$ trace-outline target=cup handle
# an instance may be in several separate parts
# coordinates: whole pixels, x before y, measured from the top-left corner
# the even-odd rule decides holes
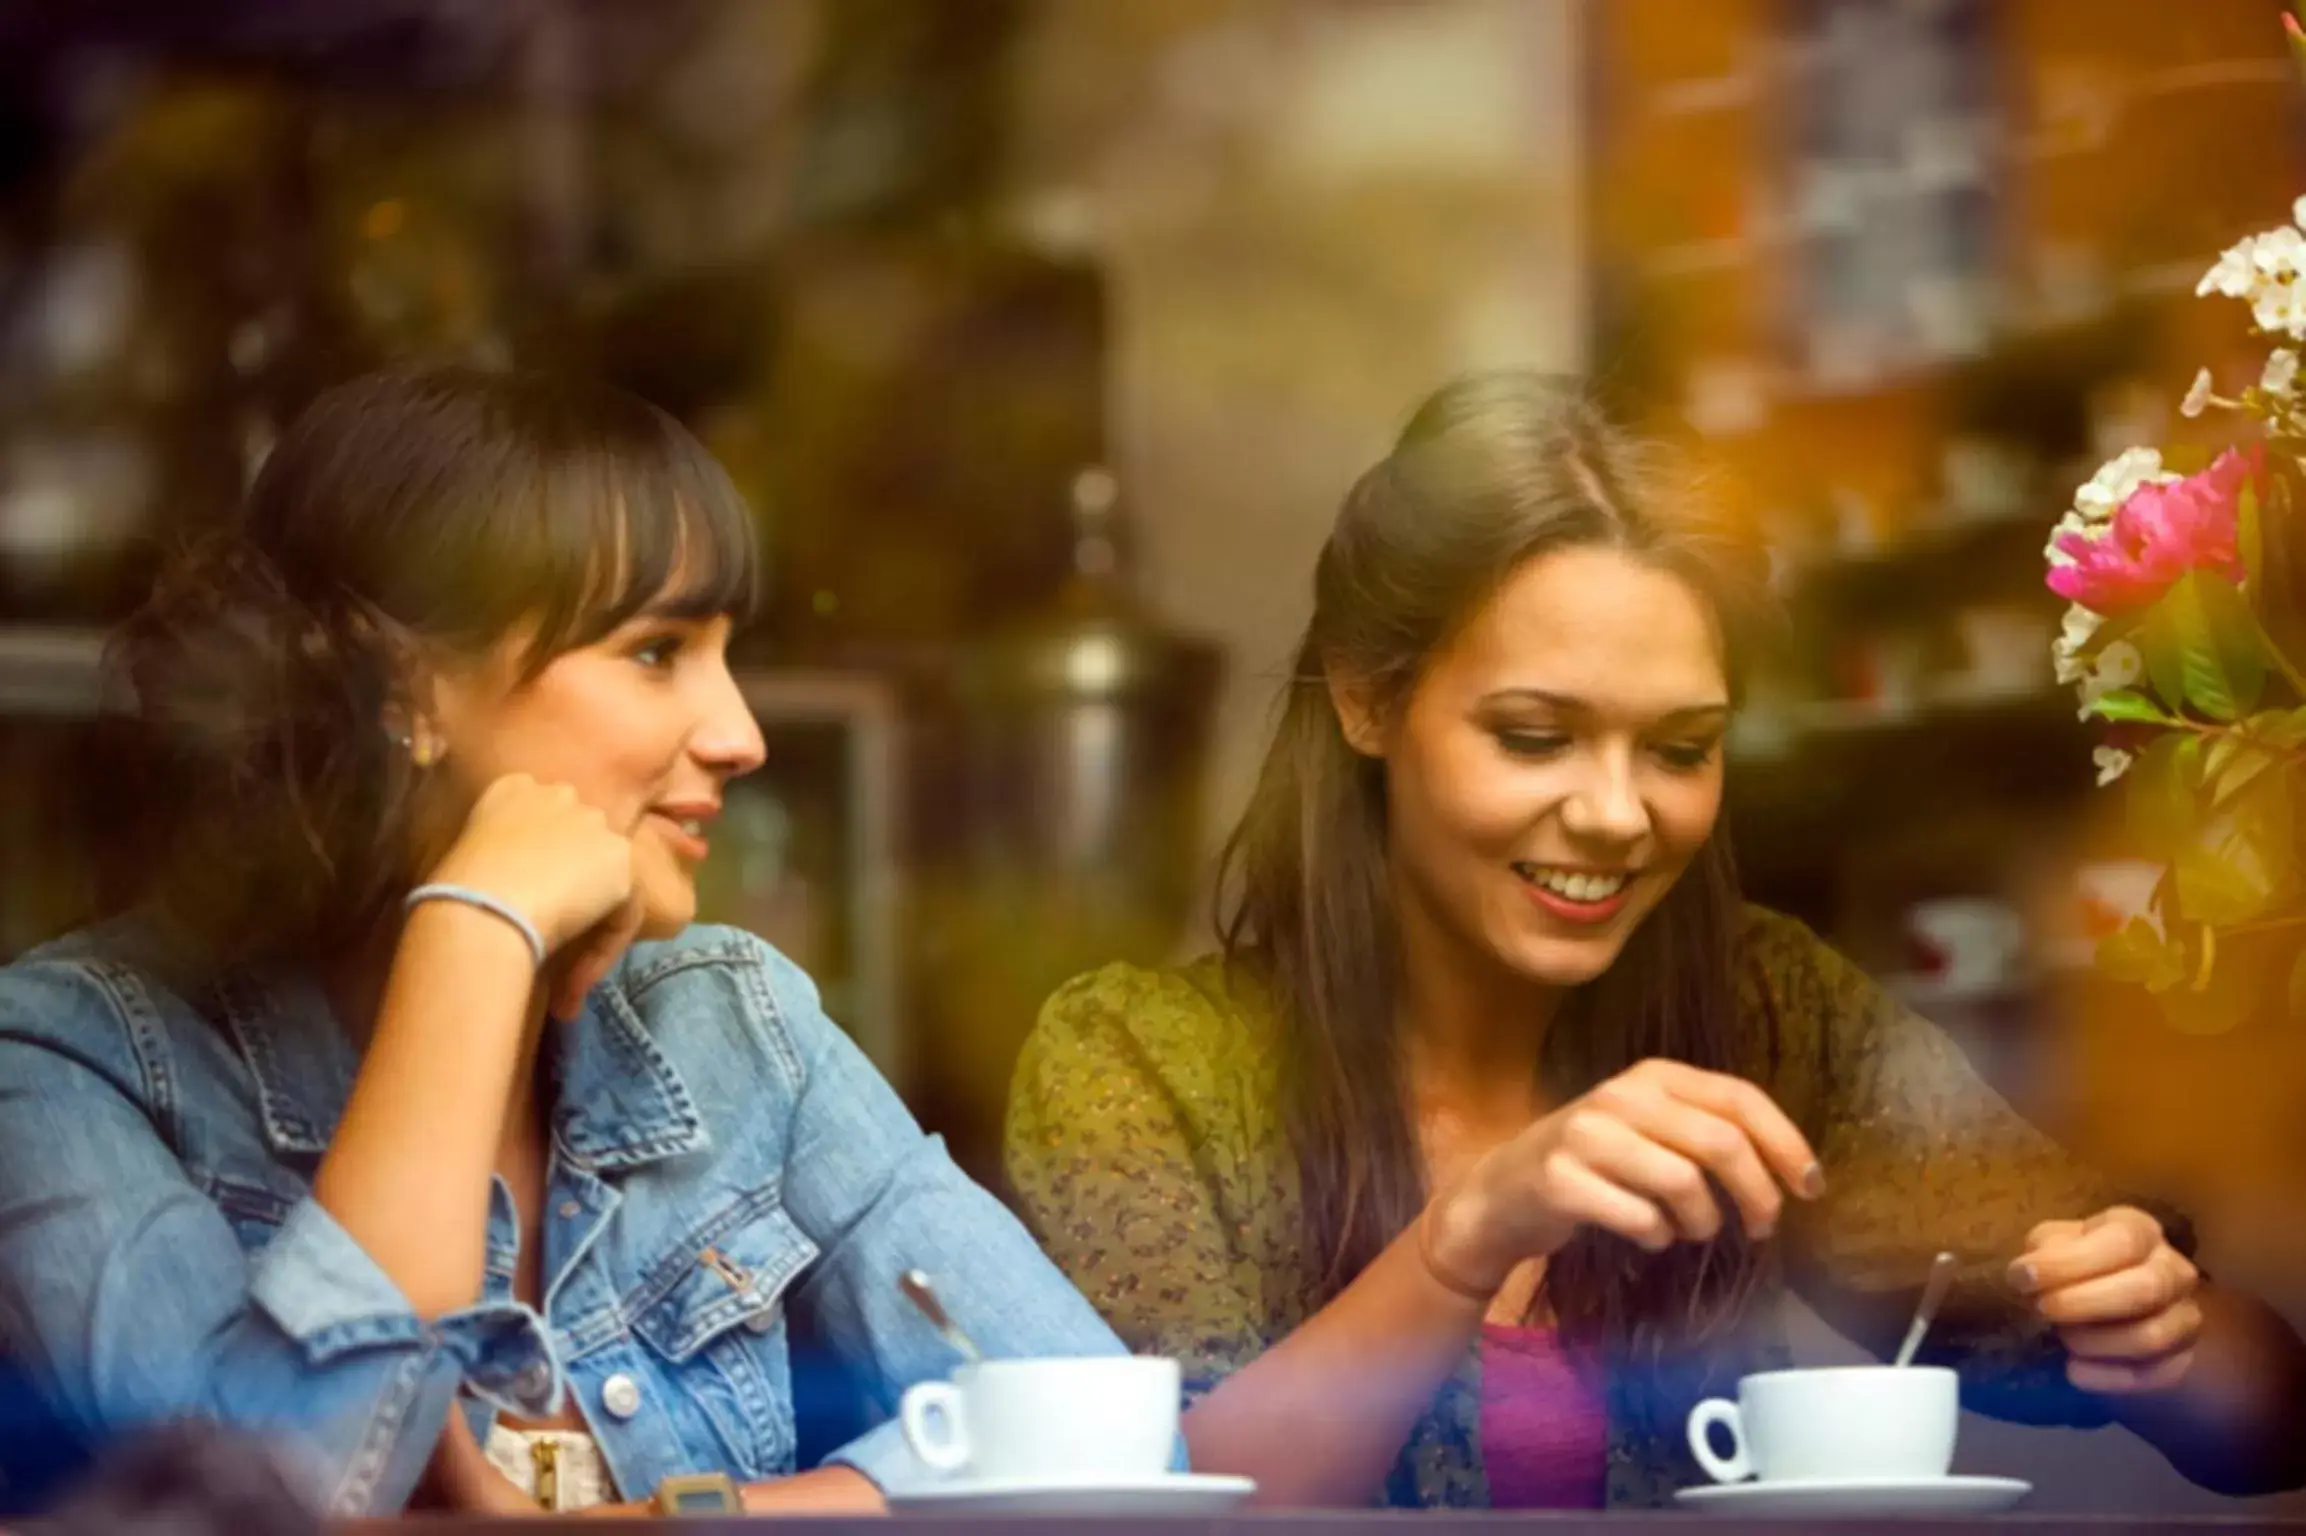
[[[1694,1408],[1687,1422],[1687,1438],[1692,1454],[1707,1474],[1717,1482],[1730,1483],[1744,1481],[1753,1475],[1739,1408],[1734,1402],[1717,1398],[1704,1400]],[[1729,1430],[1734,1448],[1731,1456],[1725,1459],[1713,1451],[1708,1432],[1718,1423]]]
[[[968,1464],[971,1456],[961,1392],[954,1384],[939,1381],[918,1384],[905,1391],[898,1410],[902,1435],[917,1457],[930,1468],[941,1473],[956,1473]]]

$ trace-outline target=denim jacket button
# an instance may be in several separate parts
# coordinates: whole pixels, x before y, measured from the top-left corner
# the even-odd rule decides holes
[[[768,1333],[774,1326],[777,1320],[777,1313],[773,1307],[764,1306],[743,1319],[746,1330],[756,1334]]]
[[[627,1420],[638,1412],[642,1401],[642,1393],[638,1384],[631,1376],[620,1372],[607,1377],[601,1389],[601,1402],[606,1411],[618,1420]]]

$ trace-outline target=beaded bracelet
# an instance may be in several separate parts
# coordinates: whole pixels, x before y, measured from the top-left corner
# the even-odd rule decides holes
[[[410,891],[404,902],[404,910],[411,910],[423,902],[434,900],[452,901],[490,913],[516,928],[528,944],[538,968],[543,969],[548,957],[542,936],[528,918],[510,905],[482,891],[451,883],[433,883],[420,886]]]

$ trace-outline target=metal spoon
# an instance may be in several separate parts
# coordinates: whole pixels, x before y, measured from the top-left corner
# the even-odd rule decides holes
[[[1951,1283],[1957,1264],[1956,1256],[1950,1252],[1940,1252],[1935,1257],[1912,1322],[1894,1361],[1896,1367],[1907,1367],[1918,1351]]]
[[[947,1312],[925,1272],[912,1268],[902,1273],[898,1282],[899,1289],[936,1329],[945,1342],[970,1363],[982,1362],[983,1353]]]

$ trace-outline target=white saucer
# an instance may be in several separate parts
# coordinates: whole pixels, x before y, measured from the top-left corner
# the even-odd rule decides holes
[[[1090,1516],[1199,1515],[1228,1511],[1256,1491],[1253,1479],[1216,1475],[1170,1474],[1138,1481],[1086,1483],[1043,1480],[961,1481],[890,1496],[891,1507],[910,1513]]]
[[[1897,1514],[1978,1515],[2008,1509],[2031,1492],[2030,1482],[2000,1477],[1954,1475],[1927,1479],[1861,1479],[1754,1481],[1687,1488],[1674,1494],[1677,1504],[1740,1517],[1866,1517]]]

